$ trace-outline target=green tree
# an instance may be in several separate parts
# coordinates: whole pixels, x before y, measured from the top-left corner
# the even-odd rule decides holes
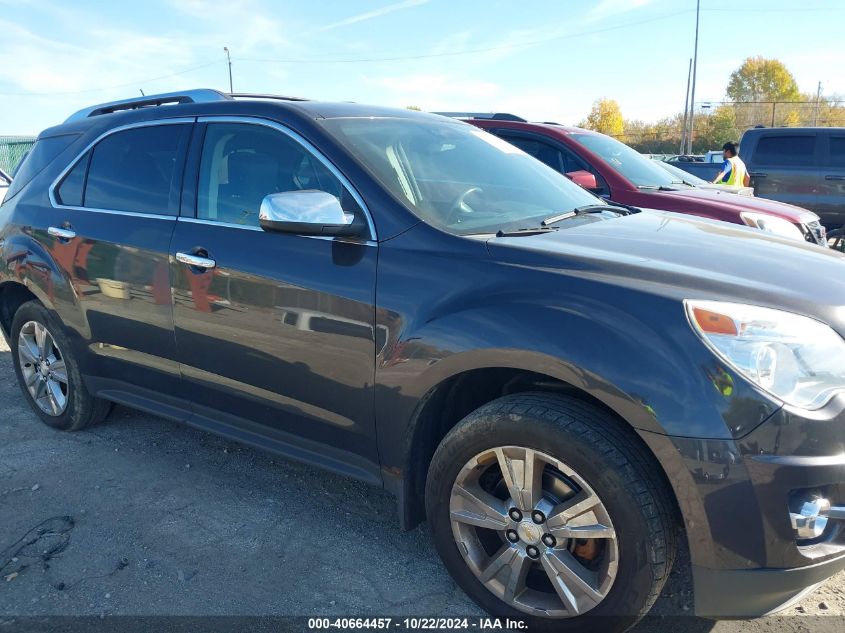
[[[416,111],[421,111],[421,108],[418,106],[414,105],[413,105],[406,106],[406,109]]]
[[[709,147],[711,149],[721,148],[727,142],[738,142],[741,135],[737,128],[736,119],[736,111],[731,105],[723,105],[716,108],[711,117]]]
[[[594,103],[590,112],[585,121],[581,122],[579,126],[613,136],[621,136],[624,131],[624,120],[619,105],[615,100],[603,98],[598,100]]]
[[[736,102],[763,101],[797,101],[800,95],[796,80],[783,63],[775,59],[768,59],[761,56],[747,58],[740,67],[730,75],[726,92],[729,98]]]

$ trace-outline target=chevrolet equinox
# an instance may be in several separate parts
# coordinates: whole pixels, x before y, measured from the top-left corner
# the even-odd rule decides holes
[[[0,211],[0,320],[23,394],[40,420],[58,430],[80,430],[103,419],[118,402],[387,488],[395,494],[405,530],[427,519],[442,562],[469,597],[494,615],[526,618],[534,631],[588,629],[602,615],[604,628],[625,629],[647,612],[661,591],[681,543],[688,543],[697,614],[750,617],[782,608],[845,566],[845,255],[739,225],[607,203],[500,138],[463,122],[405,110],[198,90],[93,106],[43,132],[13,181]]]

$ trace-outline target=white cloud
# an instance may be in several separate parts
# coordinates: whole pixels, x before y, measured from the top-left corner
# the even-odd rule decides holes
[[[321,27],[311,32],[316,33],[323,32],[337,28],[361,22],[386,15],[398,11],[422,5],[427,3],[431,0],[402,0],[402,1],[387,5],[374,10],[348,17]]]
[[[587,18],[591,20],[598,20],[625,13],[644,7],[652,3],[655,0],[601,0],[595,7],[588,12]]]
[[[362,83],[380,92],[380,102],[397,107],[415,105],[426,111],[453,111],[508,112],[533,120],[554,121],[566,124],[572,124],[582,119],[592,100],[587,96],[573,96],[566,86],[549,85],[515,91],[506,90],[496,82],[473,79],[458,74],[416,74],[406,76],[384,76],[378,77],[362,76]]]
[[[462,103],[472,104],[481,103],[500,94],[500,87],[497,83],[441,74],[413,74],[409,75],[374,77],[362,76],[363,85],[379,89],[390,104],[399,106],[416,105],[426,109],[443,109],[448,103],[449,109],[458,110],[463,108]]]

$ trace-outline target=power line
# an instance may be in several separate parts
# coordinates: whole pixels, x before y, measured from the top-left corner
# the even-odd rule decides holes
[[[403,61],[459,56],[519,48],[525,48],[563,39],[569,39],[602,33],[659,21],[665,20],[692,12],[692,8],[669,14],[661,15],[637,21],[596,29],[578,32],[567,33],[521,43],[499,45],[438,53],[419,54],[398,56],[322,59],[316,58],[309,59],[299,58],[237,58],[243,62],[252,62],[298,64],[336,64],[382,62]]]
[[[218,61],[213,61],[181,70],[176,72],[147,79],[135,80],[126,83],[103,87],[72,91],[44,92],[0,92],[0,96],[52,96],[75,95],[92,93],[127,87],[133,87],[142,84],[182,75],[214,65],[218,64]]]
[[[601,28],[562,34],[530,41],[511,44],[502,44],[465,50],[434,53],[393,56],[380,56],[353,58],[235,58],[236,61],[255,63],[305,64],[349,64],[406,61],[453,57],[505,50],[526,48],[564,39],[571,39],[613,31],[670,19],[675,17],[693,12],[694,8]],[[138,79],[124,83],[109,86],[72,91],[42,92],[0,92],[0,96],[55,96],[88,94],[138,85],[182,75],[215,65],[218,61],[213,61],[160,76],[144,79]],[[833,11],[845,11],[845,7],[820,9],[813,8],[789,9],[742,9],[706,8],[701,11],[716,12],[734,12],[738,10],[749,12],[757,11],[790,13],[795,12],[808,13],[816,10]]]
[[[596,29],[557,35],[527,42],[499,45],[456,51],[398,56],[378,56],[362,58],[311,59],[299,58],[280,59],[260,58],[235,58],[235,61],[265,63],[307,64],[344,64],[403,61],[460,56],[534,46],[562,39],[582,37],[665,20],[691,12],[691,8],[682,11]],[[0,96],[56,96],[85,94],[115,89],[147,83],[185,74],[211,66],[219,62],[213,61],[162,76],[145,79],[135,80],[122,84],[74,91],[44,92],[0,92]]]

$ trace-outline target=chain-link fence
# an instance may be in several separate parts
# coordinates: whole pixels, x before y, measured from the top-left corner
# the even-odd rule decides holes
[[[693,154],[719,149],[727,141],[738,142],[746,130],[755,126],[776,127],[845,127],[845,100],[836,98],[808,101],[696,102],[693,143]],[[679,153],[683,133],[683,113],[656,122],[626,121],[624,132],[614,137],[642,152],[651,153]]]
[[[35,142],[35,137],[15,136],[0,136],[0,169],[11,175],[17,166]]]

